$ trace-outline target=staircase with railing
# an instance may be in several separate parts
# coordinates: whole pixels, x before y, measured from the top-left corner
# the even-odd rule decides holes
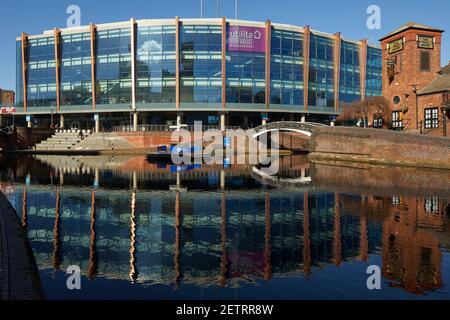
[[[55,132],[50,138],[35,145],[35,151],[64,151],[75,150],[78,144],[79,144],[90,136],[90,131],[82,131],[80,135],[80,131],[75,131],[68,130],[64,131]]]

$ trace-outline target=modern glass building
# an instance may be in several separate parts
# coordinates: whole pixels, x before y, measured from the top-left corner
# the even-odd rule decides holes
[[[48,31],[40,35],[28,35],[23,33],[16,43],[17,53],[17,115],[30,125],[50,126],[53,121],[66,127],[93,128],[96,124],[103,128],[131,124],[174,124],[177,120],[189,124],[196,120],[201,120],[210,125],[227,124],[251,127],[259,125],[262,119],[277,120],[301,120],[328,121],[338,114],[343,103],[381,95],[381,49],[367,44],[367,40],[351,41],[343,38],[340,33],[330,34],[313,30],[309,26],[303,27],[265,22],[219,19],[182,19],[177,18],[164,20],[139,20]]]

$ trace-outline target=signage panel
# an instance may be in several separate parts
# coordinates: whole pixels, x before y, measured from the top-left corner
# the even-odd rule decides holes
[[[434,41],[433,37],[425,36],[418,36],[418,46],[419,48],[428,49],[434,49]]]
[[[235,52],[247,52],[264,53],[266,50],[266,39],[265,28],[258,27],[236,26],[228,26],[228,37],[227,41],[228,47],[228,51]]]
[[[396,40],[389,43],[388,46],[388,53],[391,54],[401,51],[404,49],[404,45],[403,38]]]

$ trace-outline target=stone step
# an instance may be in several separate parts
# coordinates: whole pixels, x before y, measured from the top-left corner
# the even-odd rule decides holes
[[[47,143],[43,144],[39,144],[35,146],[50,147],[72,147],[76,145],[77,144],[60,143],[52,144],[54,143]]]
[[[54,147],[36,147],[35,151],[36,150],[41,151],[61,151],[72,150],[72,148],[68,148]]]
[[[43,141],[39,144],[75,144],[79,142],[80,141],[64,141],[66,140],[62,141],[52,140],[46,140],[48,141]]]

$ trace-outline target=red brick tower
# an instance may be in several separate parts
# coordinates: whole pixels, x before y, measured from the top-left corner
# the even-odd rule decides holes
[[[425,88],[431,81],[435,79],[437,74],[441,69],[441,38],[444,31],[427,26],[411,22],[404,25],[398,29],[381,39],[382,56],[383,62],[382,76],[383,82],[382,87],[383,95],[390,103],[392,114],[393,127],[412,129],[419,129],[419,109],[417,105],[417,92]]]

